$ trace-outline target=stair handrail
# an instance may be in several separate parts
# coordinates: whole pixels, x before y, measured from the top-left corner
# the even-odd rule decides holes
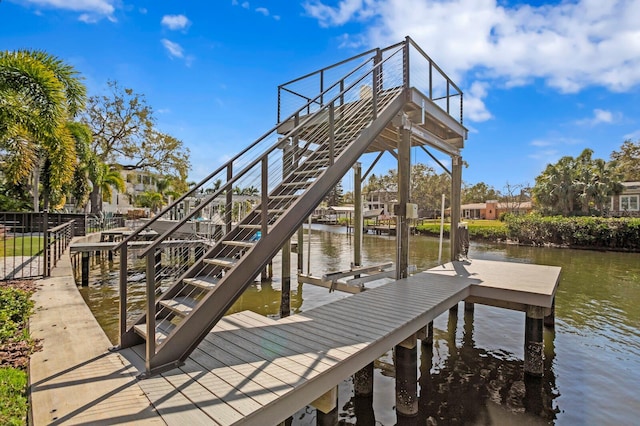
[[[216,191],[209,196],[189,213],[161,235],[153,240],[137,257],[142,258],[148,255],[153,250],[163,241],[183,225],[196,214],[198,213],[215,198],[222,194],[223,190],[231,186],[240,178],[252,169],[274,150],[278,148],[282,141],[278,140],[258,157],[245,166],[242,170],[235,175]],[[398,50],[385,59],[374,65],[369,71],[345,88],[331,99],[325,106],[306,117],[303,121],[283,135],[283,140],[296,132],[322,112],[347,92],[380,67],[402,49]],[[250,146],[254,146],[260,141],[273,132],[280,126],[277,125]],[[211,177],[218,173],[228,166],[237,156],[218,169]],[[287,120],[293,118],[303,110],[306,105],[290,116]],[[334,84],[334,86],[352,74],[352,72]],[[370,58],[363,64],[358,67],[358,69],[374,58]],[[389,49],[378,49],[381,52]],[[248,148],[242,151],[242,153],[246,152]],[[319,94],[314,100],[320,97]],[[200,187],[204,182],[199,183]]]
[[[135,230],[114,247],[113,251],[118,251],[122,246],[132,240],[151,224],[158,220],[167,212],[192,195],[214,177],[243,155],[254,147],[271,134],[278,129],[282,122],[278,122],[269,130],[263,134],[251,144],[244,148],[233,157],[204,178],[192,188],[170,204],[164,208],[156,215],[139,228]],[[352,75],[366,65],[372,58],[370,58],[355,68],[314,98],[309,100],[307,103],[288,116],[284,121],[285,122],[293,118],[321,98],[328,92],[334,89],[339,83]],[[371,50],[354,58],[363,56],[367,53],[377,50],[375,49]],[[387,50],[388,48],[382,49]]]

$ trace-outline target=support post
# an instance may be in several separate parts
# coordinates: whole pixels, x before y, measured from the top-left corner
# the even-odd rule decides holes
[[[291,288],[291,244],[288,239],[282,247],[282,256],[281,267],[282,271],[281,292],[280,315],[281,318],[289,316],[291,312],[290,296]]]
[[[363,228],[362,218],[363,218],[362,194],[361,187],[361,177],[362,171],[360,162],[356,162],[353,167],[354,173],[354,220],[353,224],[354,230],[354,266],[361,266],[361,252]]]
[[[396,375],[395,392],[396,390],[396,411],[398,416],[407,417],[415,417],[418,413],[417,378],[417,349],[415,343],[412,348],[404,347],[411,345],[396,345],[394,349],[395,360],[394,360]],[[415,334],[413,338],[415,341]]]
[[[458,226],[460,215],[461,189],[462,179],[462,157],[453,155],[452,157],[451,182],[451,189],[450,208],[451,212],[450,221],[450,245],[451,261],[458,260],[459,254],[459,250],[457,242],[458,238]]]
[[[120,340],[119,342],[121,348],[122,346],[122,336],[127,332],[127,298],[128,278],[127,274],[128,262],[128,248],[125,242],[120,249],[119,257],[120,259],[119,284],[119,331]]]
[[[402,279],[408,277],[408,259],[409,237],[409,229],[406,216],[406,205],[409,201],[410,169],[411,132],[405,128],[404,118],[400,131],[400,140],[398,146],[398,210],[396,213],[396,226],[397,252],[396,279]]]
[[[316,424],[319,426],[334,426],[338,424],[338,389],[337,385],[310,404],[316,408],[317,412]]]
[[[355,397],[371,397],[373,394],[373,387],[374,381],[373,377],[374,371],[374,363],[369,363],[363,368],[355,373],[353,378],[354,388]]]
[[[304,227],[301,225],[297,232],[297,268],[299,274],[303,271],[303,263],[304,259],[303,255],[304,249]]]
[[[83,287],[88,286],[89,282],[90,258],[90,253],[88,252],[82,252],[81,263],[81,284]]]
[[[544,326],[546,327],[553,328],[555,325],[555,296],[552,302],[552,305],[549,312],[547,313],[549,314],[544,317]]]
[[[543,375],[543,328],[544,308],[536,306],[527,306],[526,313],[525,325],[524,370],[526,374],[539,377]]]

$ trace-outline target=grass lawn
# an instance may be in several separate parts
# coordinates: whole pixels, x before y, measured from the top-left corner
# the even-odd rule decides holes
[[[5,237],[0,240],[0,257],[13,256],[32,256],[37,254],[43,250],[43,237],[39,236],[30,236],[26,237]]]
[[[0,424],[21,426],[27,424],[26,414],[27,414],[28,403],[26,391],[27,383],[27,374],[26,370],[9,367],[2,367],[0,370]]]

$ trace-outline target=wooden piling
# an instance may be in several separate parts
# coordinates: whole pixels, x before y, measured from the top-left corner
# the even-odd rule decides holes
[[[374,371],[374,363],[369,363],[369,364],[354,374],[353,378],[354,388],[354,393],[356,398],[369,397],[373,396],[373,385],[374,381],[373,377]]]
[[[280,315],[281,318],[289,316],[291,311],[290,296],[291,288],[291,246],[290,241],[286,241],[281,251],[282,252],[281,273],[282,273],[281,292]]]
[[[525,328],[524,367],[525,374],[536,376],[543,376],[543,328],[544,308],[535,306],[528,306],[526,312]]]
[[[553,328],[555,325],[555,296],[552,302],[552,305],[548,313],[549,314],[544,317],[544,326],[547,327]]]
[[[405,345],[396,345],[394,349],[394,360],[396,375],[395,387],[396,397],[396,411],[398,416],[411,417],[418,415],[417,377],[417,353],[415,335],[412,340],[414,344],[412,348],[408,348],[407,341],[403,342]]]
[[[88,286],[89,282],[90,258],[90,253],[88,252],[83,252],[81,256],[81,283],[83,287]]]

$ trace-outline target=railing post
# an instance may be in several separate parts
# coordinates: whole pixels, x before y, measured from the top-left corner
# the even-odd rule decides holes
[[[320,73],[320,106],[322,107],[324,104],[324,93],[323,95],[324,89],[324,70],[321,70]]]
[[[433,65],[431,61],[429,61],[429,99],[433,99]]]
[[[265,155],[261,162],[261,204],[262,208],[261,215],[261,232],[263,237],[267,235],[268,231],[268,205],[269,201],[268,196],[268,155]]]
[[[410,50],[410,38],[406,36],[405,42],[403,48],[403,86],[408,89],[410,86],[410,64],[409,60]]]
[[[460,124],[463,124],[463,94],[464,93],[460,92]]]
[[[377,48],[376,53],[374,58],[372,78],[373,78],[372,97],[372,118],[374,121],[377,117],[378,96],[381,90],[381,84],[379,84],[380,74],[379,64],[380,64],[382,60],[381,56],[381,50]]]
[[[450,114],[450,82],[447,78],[446,93],[446,110],[447,114]]]
[[[282,86],[278,86],[278,94],[277,99],[278,97],[277,114],[277,123],[280,123],[281,115],[281,92]]]
[[[43,229],[43,237],[44,271],[44,277],[50,277],[49,252],[49,246],[48,241],[49,237],[48,228],[48,212],[46,209],[43,213],[42,217],[43,225],[42,223]]]
[[[334,105],[332,102],[329,106],[328,114],[329,114],[328,120],[329,124],[329,165],[333,165],[334,161],[335,149],[335,132],[334,109]]]
[[[149,253],[146,257],[146,325],[146,349],[145,366],[148,373],[151,373],[152,367],[151,361],[155,355],[156,339],[156,324],[155,317],[156,311],[155,288],[155,258],[154,253]]]
[[[122,336],[127,332],[127,286],[128,276],[127,272],[128,266],[128,247],[125,243],[120,249],[119,255],[120,259],[119,284],[119,335],[120,339],[119,343],[122,348]]]
[[[228,187],[226,190],[226,196],[225,219],[225,234],[227,234],[231,231],[232,223],[233,201],[232,187]],[[232,163],[229,163],[227,170],[227,182],[231,181],[233,177]]]

